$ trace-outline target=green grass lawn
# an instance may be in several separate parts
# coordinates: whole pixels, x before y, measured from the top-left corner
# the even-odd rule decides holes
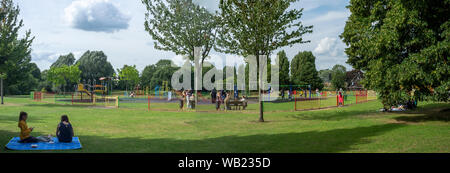
[[[284,112],[268,111],[265,115],[266,123],[258,123],[257,104],[250,105],[248,111],[209,111],[212,105],[203,105],[199,107],[200,111],[148,111],[144,109],[135,109],[131,107],[117,109],[113,108],[89,107],[81,105],[58,105],[32,101],[28,98],[16,98],[6,97],[6,105],[0,106],[0,152],[19,152],[5,150],[4,147],[13,136],[18,136],[19,130],[17,126],[18,115],[21,110],[29,113],[28,125],[34,127],[33,136],[48,134],[54,134],[61,115],[67,113],[74,128],[75,135],[79,137],[84,149],[67,151],[39,151],[43,152],[183,152],[212,152],[216,153],[249,152],[359,152],[450,152],[450,133],[449,114],[450,104],[440,103],[420,103],[417,110],[398,113],[382,113],[377,110],[383,106],[377,101],[371,101],[366,103],[337,108],[309,111],[288,111]],[[269,105],[267,109],[281,109],[290,105]],[[154,103],[153,107],[170,108],[177,105],[158,104]]]

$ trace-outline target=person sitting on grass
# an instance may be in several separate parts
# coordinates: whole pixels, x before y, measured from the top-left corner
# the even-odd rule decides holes
[[[72,142],[72,137],[74,136],[73,129],[70,123],[67,115],[62,115],[61,117],[61,121],[58,125],[56,131],[56,135],[58,139],[59,142],[65,142],[69,143]]]
[[[20,111],[19,120],[18,127],[19,127],[21,131],[20,132],[20,143],[36,143],[40,141],[36,138],[32,136],[30,136],[30,134],[33,130],[34,128],[32,127],[28,128],[26,121],[28,117],[27,113],[22,111],[21,113]]]

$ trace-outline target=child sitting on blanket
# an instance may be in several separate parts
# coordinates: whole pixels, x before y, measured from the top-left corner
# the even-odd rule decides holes
[[[72,142],[72,137],[74,136],[73,129],[70,123],[67,115],[62,115],[61,117],[61,121],[58,125],[57,127],[56,134],[57,137],[59,142],[68,142],[68,143]]]
[[[18,127],[19,127],[21,131],[20,132],[20,143],[37,143],[38,141],[38,139],[32,136],[30,136],[30,134],[33,130],[33,127],[28,128],[26,121],[28,117],[26,112],[22,112],[24,111],[20,112],[19,119]]]

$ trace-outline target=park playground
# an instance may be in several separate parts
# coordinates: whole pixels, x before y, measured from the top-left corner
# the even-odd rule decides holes
[[[218,152],[223,153],[242,152],[246,153],[261,152],[373,152],[387,153],[398,152],[450,152],[449,123],[449,113],[450,105],[445,103],[420,102],[417,109],[403,112],[378,112],[383,105],[376,100],[352,104],[346,104],[345,106],[311,110],[293,110],[293,102],[265,103],[265,123],[258,122],[257,103],[250,103],[247,110],[216,111],[210,104],[199,104],[198,110],[179,110],[176,102],[171,104],[151,102],[150,111],[145,103],[136,102],[118,103],[125,106],[116,107],[112,106],[100,106],[105,103],[97,102],[95,106],[88,103],[54,102],[55,98],[44,94],[41,100],[35,100],[27,96],[9,96],[5,98],[5,105],[0,106],[0,138],[1,152],[21,152],[3,149],[5,144],[13,137],[18,135],[17,120],[19,111],[26,111],[29,115],[28,125],[35,127],[34,135],[52,134],[61,114],[69,115],[75,134],[80,138],[83,148],[78,150],[60,151],[33,151],[37,152],[147,152],[174,152],[178,153],[195,152]]]
[[[164,111],[209,111],[216,112],[215,102],[211,101],[211,92],[201,91],[197,92],[198,97],[197,106],[193,109],[189,109],[180,91],[172,91],[168,89],[158,89],[161,87],[156,87],[155,91],[143,90],[123,91],[111,92],[108,94],[104,93],[100,93],[96,90],[89,91],[79,86],[77,91],[69,93],[61,93],[31,92],[29,98],[32,100],[49,104],[66,105],[93,106],[97,107],[114,108],[145,109],[149,111],[155,110]],[[302,111],[324,109],[342,106],[349,106],[374,100],[377,98],[375,92],[364,90],[356,90],[342,91],[343,97],[343,103],[339,106],[338,95],[339,91],[322,91],[318,93],[307,89],[291,90],[279,91],[275,93],[266,92],[262,93],[264,111],[269,112],[281,112]],[[257,113],[258,109],[258,92],[236,92],[235,96],[233,95],[234,91],[228,91],[232,101],[238,102],[241,97],[245,96],[248,103],[248,108],[236,107],[239,105],[226,107],[223,103],[220,110],[238,110],[243,109],[242,111],[249,113]],[[180,100],[183,100],[183,108],[180,108]]]

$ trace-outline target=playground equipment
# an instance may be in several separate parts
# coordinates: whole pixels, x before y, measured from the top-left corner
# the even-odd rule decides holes
[[[106,86],[102,85],[94,85],[93,88],[93,93],[101,95],[105,95],[107,94],[107,90]]]
[[[102,95],[111,95],[112,93],[111,94],[112,88],[112,83],[113,77],[101,77],[99,80],[101,81],[101,85],[105,87],[104,88],[100,88],[100,90],[104,90],[103,92],[105,93]]]
[[[78,92],[81,94],[81,99],[83,95],[83,93],[84,93],[89,96],[92,96],[92,93],[84,87],[84,84],[78,84],[77,91]]]
[[[161,100],[162,98],[162,97],[167,95],[169,91],[168,82],[169,81],[163,81],[161,86],[157,85],[155,88],[155,96],[159,96],[160,98]]]
[[[41,101],[43,97],[43,93],[41,92],[31,92],[30,95],[31,99],[35,100],[36,101]]]

